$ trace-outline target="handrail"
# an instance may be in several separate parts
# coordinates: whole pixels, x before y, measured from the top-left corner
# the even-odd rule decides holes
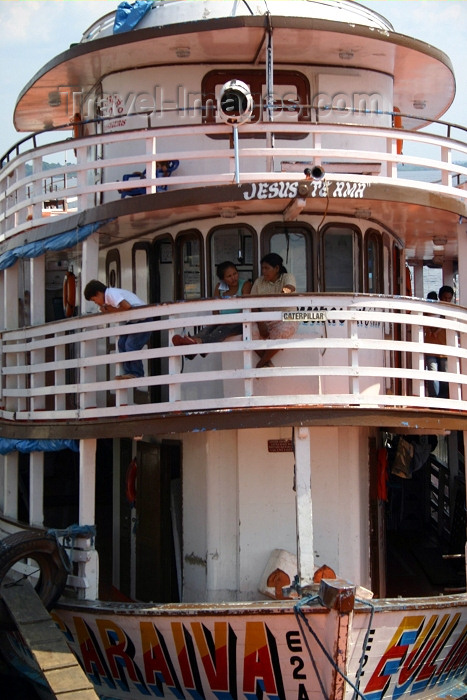
[[[0,170],[11,161],[13,154],[16,156],[21,155],[20,146],[31,143],[32,149],[36,149],[39,138],[45,137],[49,144],[51,134],[61,134],[65,130],[71,130],[75,123],[68,122],[29,134],[15,142],[0,158]],[[419,125],[413,130],[396,129],[397,138],[405,138],[410,133],[416,133],[418,128],[425,127],[427,120],[415,114],[389,111],[348,108],[339,107],[338,111],[340,116],[345,113],[353,117],[357,115],[363,118],[371,116],[388,117],[393,123],[395,117],[406,119]],[[454,139],[452,135],[453,130],[459,130],[467,143],[467,126],[439,119],[429,121],[430,127],[439,126],[446,127],[445,138]],[[94,125],[98,133],[103,133],[106,124],[116,119],[118,115],[85,118],[77,124],[85,126],[90,126]],[[153,126],[151,118],[155,111],[139,110],[137,112],[121,115],[125,117],[146,117],[147,125],[134,129],[134,131],[143,131]],[[321,118],[317,115],[316,119],[308,123],[314,124],[327,123],[325,115],[334,111],[332,106],[320,106],[319,111]],[[176,113],[178,117],[181,114],[190,114],[196,110],[192,108],[187,108],[178,107],[171,109],[165,109],[163,114]],[[340,121],[333,126],[355,126],[355,122],[344,122]],[[305,110],[316,110],[315,105],[305,105],[301,106]],[[282,125],[280,121],[275,120],[275,126]],[[55,143],[61,143],[64,139],[58,138]],[[428,131],[423,131],[425,135],[430,135]],[[432,133],[431,136],[443,135]],[[196,111],[200,111],[197,106]]]
[[[54,198],[67,202],[60,215],[65,217],[119,197],[122,190],[134,188],[134,181],[121,182],[124,173],[146,169],[146,178],[138,181],[138,187],[147,188],[147,192],[157,192],[157,184],[154,174],[160,160],[180,160],[180,166],[174,175],[163,182],[170,189],[183,187],[212,186],[234,182],[233,161],[235,155],[227,140],[214,142],[218,147],[210,149],[202,148],[202,139],[214,135],[230,135],[229,125],[198,125],[162,127],[108,133],[47,145],[17,157],[0,171],[0,241],[42,224],[43,209],[50,196],[44,189],[44,182],[51,178],[63,179],[65,185],[54,190]],[[278,137],[275,148],[259,145],[257,138],[243,139],[240,145],[240,183],[304,178],[303,168],[295,174],[282,172],[283,163],[290,161],[299,163],[313,162],[326,165],[329,180],[340,178],[332,173],[333,161],[349,164],[349,174],[358,162],[370,161],[381,170],[372,175],[351,175],[351,179],[363,182],[379,182],[418,186],[455,197],[466,198],[467,192],[454,187],[454,178],[467,178],[467,168],[454,162],[453,153],[467,160],[467,144],[442,137],[415,132],[404,132],[404,143],[429,145],[438,149],[439,159],[397,154],[395,144],[401,133],[397,129],[359,125],[315,124],[301,122],[248,124],[242,126],[242,134],[264,138],[269,133],[302,135],[305,139],[299,142]],[[141,155],[101,157],[104,146],[124,142],[139,142]],[[426,183],[417,170],[404,172],[403,180],[397,168],[402,164],[422,167],[441,172],[441,182]],[[46,172],[42,168],[42,162],[48,156],[66,163]],[[354,136],[355,148],[348,150],[339,140],[339,136]],[[68,164],[68,158],[74,149],[77,155],[77,163]],[[25,167],[32,161],[32,172],[28,174]],[[200,164],[204,170],[200,175]]]
[[[126,416],[227,409],[279,406],[346,406],[383,408],[401,406],[408,408],[467,411],[467,309],[458,306],[401,297],[396,298],[366,295],[293,294],[274,297],[247,297],[229,300],[228,305],[238,309],[236,320],[243,323],[243,339],[235,336],[221,343],[203,344],[202,351],[207,357],[186,361],[198,346],[173,346],[171,339],[174,333],[213,323],[232,322],[228,315],[210,315],[225,307],[225,300],[203,300],[141,307],[119,314],[118,322],[139,321],[138,330],[153,330],[156,346],[125,355],[125,360],[142,359],[149,370],[142,379],[115,380],[123,355],[107,350],[116,335],[134,332],[135,325],[122,325],[96,314],[20,329],[3,331],[0,335],[0,364],[2,368],[3,386],[0,395],[0,418],[5,421],[84,420],[91,418],[120,418],[124,404]],[[281,320],[283,312],[298,309],[305,313],[318,313],[300,325],[292,339],[262,340],[255,329],[257,320]],[[425,370],[425,355],[442,354],[448,357],[447,373]],[[447,345],[429,345],[424,342],[424,328],[446,328]],[[449,382],[449,399],[427,396],[426,383],[434,380]],[[274,367],[256,368],[257,356],[254,350],[281,349],[274,357]],[[151,398],[143,404],[132,404],[130,388],[149,392],[157,387],[161,393],[158,400]],[[115,395],[114,405],[107,405],[110,393]],[[156,373],[150,374],[153,362],[158,363]]]

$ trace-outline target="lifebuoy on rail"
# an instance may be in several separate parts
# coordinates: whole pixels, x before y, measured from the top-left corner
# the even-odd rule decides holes
[[[76,306],[76,277],[72,271],[68,271],[65,275],[63,282],[63,307],[64,313],[66,318],[73,316]]]
[[[4,578],[10,573],[10,577],[20,579],[23,575],[12,569],[16,563],[24,559],[31,559],[39,570],[35,589],[45,607],[49,610],[60,596],[64,590],[70,568],[70,563],[66,551],[59,543],[54,535],[40,532],[23,531],[8,536],[0,541],[0,600],[1,598],[1,590]],[[11,619],[3,602],[0,607],[0,625],[10,626]]]
[[[394,106],[393,109],[394,113],[393,120],[393,124],[394,128],[402,129],[402,118],[400,114],[400,111],[398,107]],[[396,139],[396,146],[397,154],[400,155],[403,153],[403,139]]]
[[[130,463],[127,470],[126,477],[126,498],[129,504],[133,508],[136,504],[136,490],[137,468],[137,464],[136,459],[132,459]]]

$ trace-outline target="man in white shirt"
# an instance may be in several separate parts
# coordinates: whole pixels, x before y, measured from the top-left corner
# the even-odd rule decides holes
[[[107,286],[98,280],[92,280],[85,286],[84,295],[85,299],[93,302],[100,307],[101,313],[113,313],[127,310],[134,307],[146,305],[144,301],[131,291]],[[141,350],[149,340],[151,332],[147,332],[126,334],[119,337],[118,344],[118,348],[119,352],[127,352]],[[124,373],[115,377],[117,379],[127,379],[136,378],[144,376],[144,370],[142,360],[133,360],[131,361],[123,361],[123,369]]]

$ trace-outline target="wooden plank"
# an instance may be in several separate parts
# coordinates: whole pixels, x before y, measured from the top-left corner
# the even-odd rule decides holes
[[[64,637],[44,607],[38,595],[27,579],[13,583],[3,581],[0,593],[17,627],[24,639],[56,698],[66,695],[67,698],[83,700],[97,700],[97,696],[92,685],[68,646]]]

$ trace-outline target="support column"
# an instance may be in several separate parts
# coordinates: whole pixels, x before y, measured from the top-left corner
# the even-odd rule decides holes
[[[79,506],[78,525],[83,526],[95,526],[95,486],[96,464],[96,440],[92,439],[80,440],[79,465]],[[78,562],[78,577],[71,577],[71,584],[75,583],[79,586],[78,593],[78,598],[92,600],[98,598],[99,569],[98,555],[91,538],[85,536],[76,538],[75,545],[72,556],[73,561]]]
[[[84,299],[84,289],[86,285],[90,280],[98,278],[99,263],[99,233],[94,233],[85,240],[82,245],[82,257],[81,284],[80,313],[96,313],[96,307],[94,303]]]
[[[83,242],[82,257],[80,311],[81,315],[88,313],[96,313],[96,307],[94,303],[84,299],[84,289],[87,283],[92,279],[98,279],[99,238],[99,234],[94,233]],[[84,384],[88,383],[92,384],[96,381],[97,373],[95,365],[89,362],[89,365],[81,367],[80,372],[80,382]],[[95,356],[97,349],[97,343],[94,339],[81,342],[80,350],[81,357],[91,357]],[[79,395],[79,402],[80,408],[86,408],[97,405],[97,396],[95,392],[88,392]]]
[[[95,525],[95,486],[96,464],[96,439],[80,440],[79,463],[79,525]]]
[[[311,463],[310,432],[308,428],[300,427],[295,427],[295,478],[297,533],[297,553],[299,581],[301,586],[312,583],[315,566],[314,561],[313,532],[311,487]]]
[[[462,219],[463,223],[457,225],[457,236],[458,258],[459,262],[458,271],[458,277],[459,289],[457,290],[458,294],[458,303],[462,306],[467,306],[467,263],[462,261],[467,261],[467,220]]]
[[[458,278],[457,303],[461,306],[467,306],[467,263],[464,261],[467,261],[467,221],[463,218],[461,223],[457,225],[457,235],[458,257],[459,264],[458,269]],[[461,358],[461,371],[463,375],[467,372],[467,360]],[[462,332],[460,335],[461,347],[466,349],[467,345],[467,340]],[[463,400],[467,400],[467,387],[463,384],[461,390]]]
[[[35,526],[43,527],[44,517],[43,509],[44,483],[44,452],[31,452],[29,456],[29,524]]]
[[[423,277],[423,265],[419,264],[415,264],[413,268],[414,279],[413,282],[413,293],[414,297],[424,298]]]
[[[4,515],[16,520],[18,517],[18,452],[14,451],[5,455],[4,460]]]

